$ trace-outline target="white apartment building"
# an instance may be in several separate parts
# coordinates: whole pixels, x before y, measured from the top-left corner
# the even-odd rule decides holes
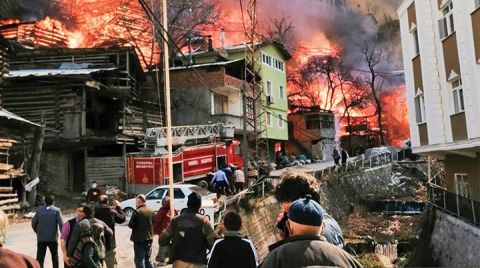
[[[414,153],[422,154],[444,159],[447,191],[458,195],[480,201],[480,51],[480,0],[404,0],[398,10],[401,32],[410,125],[411,139]]]

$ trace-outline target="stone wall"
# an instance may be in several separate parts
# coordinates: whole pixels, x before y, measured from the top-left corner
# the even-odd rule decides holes
[[[58,195],[66,194],[69,190],[69,176],[70,178],[69,169],[69,163],[70,155],[68,152],[56,151],[43,151],[41,157],[39,190],[45,193],[54,193]]]
[[[268,246],[280,240],[281,239],[275,227],[277,215],[279,214],[279,207],[276,199],[272,196],[268,196],[262,200],[258,199],[251,200],[253,204],[253,210],[250,212],[245,211],[244,209],[240,209],[240,214],[243,221],[243,231],[253,242],[260,260],[262,260],[268,253]]]
[[[472,226],[459,219],[453,217],[447,214],[437,210],[436,213],[436,218],[430,244],[433,250],[433,258],[438,262],[440,266],[451,267],[477,267],[480,262],[480,229]]]

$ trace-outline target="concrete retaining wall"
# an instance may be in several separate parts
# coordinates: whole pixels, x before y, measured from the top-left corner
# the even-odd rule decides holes
[[[462,221],[443,212],[437,210],[435,224],[430,243],[433,250],[432,254],[434,259],[437,260],[440,266],[451,267],[477,267],[480,263],[480,229],[472,226]]]
[[[280,240],[281,238],[278,233],[276,227],[276,219],[279,212],[279,208],[278,204],[273,196],[269,196],[262,200],[257,200],[255,204],[252,212],[247,212],[241,209],[240,213],[243,223],[243,231],[253,242],[260,260],[262,260],[268,253],[268,246]]]

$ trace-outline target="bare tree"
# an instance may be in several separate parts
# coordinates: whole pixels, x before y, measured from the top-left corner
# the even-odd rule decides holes
[[[379,45],[378,39],[374,39],[374,40],[370,42],[366,42],[362,49],[362,53],[364,57],[364,61],[368,69],[368,73],[366,78],[366,82],[370,90],[370,96],[371,96],[373,105],[375,106],[380,138],[381,145],[385,145],[385,134],[383,131],[383,123],[382,119],[383,107],[381,100],[382,91],[385,81],[385,77],[379,71],[380,63],[382,62],[383,56],[382,58],[383,51]]]
[[[293,31],[295,27],[292,19],[288,16],[283,16],[279,19],[275,18],[271,18],[267,28],[264,31],[263,39],[268,40],[276,40],[283,44],[286,48],[292,48],[294,39]]]
[[[187,46],[189,41],[193,36],[197,36],[201,37],[201,33],[209,30],[216,29],[220,27],[219,23],[223,16],[222,12],[219,7],[214,1],[202,0],[177,0],[173,1],[168,1],[168,11],[169,31],[176,46],[180,48],[180,49]]]
[[[352,136],[354,132],[351,115],[352,111],[365,108],[369,103],[368,89],[366,89],[364,83],[357,79],[353,79],[350,74],[350,72],[343,72],[343,75],[340,76],[340,91],[342,95],[342,102],[344,110],[342,117],[346,119],[347,123],[348,141],[348,148],[352,149]]]

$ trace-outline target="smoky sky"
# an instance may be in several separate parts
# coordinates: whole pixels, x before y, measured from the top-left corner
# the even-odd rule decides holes
[[[326,44],[312,42],[312,36],[319,35],[324,35],[327,41],[341,50],[342,60],[353,68],[360,71],[355,74],[359,76],[365,75],[360,72],[366,68],[362,52],[362,48],[367,44],[377,43],[377,45],[382,52],[382,61],[378,67],[379,72],[389,72],[402,70],[403,66],[399,26],[396,10],[401,2],[400,0],[341,0],[333,7],[330,0],[257,0],[260,25],[268,25],[272,18],[278,18],[284,16],[290,17],[294,25],[294,43],[307,42],[308,46],[320,48]],[[403,76],[388,76],[388,82],[393,85],[403,84]],[[219,0],[220,3],[227,0]]]

